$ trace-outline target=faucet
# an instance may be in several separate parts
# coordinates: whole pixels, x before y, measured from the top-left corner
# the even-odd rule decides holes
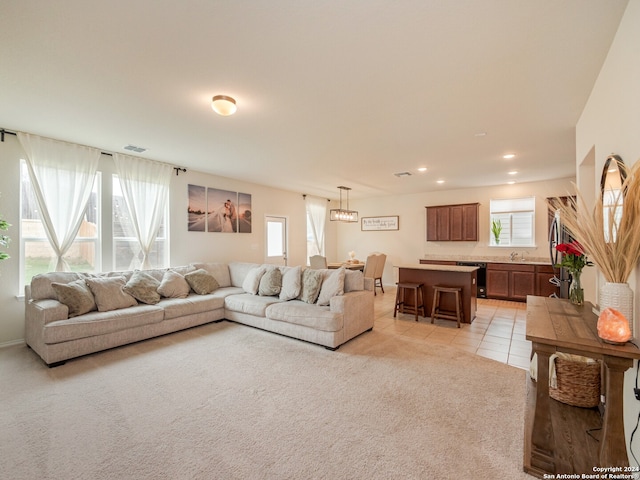
[[[514,261],[518,255],[518,253],[514,251],[510,253],[509,256],[510,261]]]

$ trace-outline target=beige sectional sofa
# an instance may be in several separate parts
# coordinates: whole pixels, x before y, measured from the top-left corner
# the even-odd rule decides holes
[[[134,272],[112,272],[101,274],[58,272],[37,275],[25,289],[25,342],[51,367],[72,358],[211,322],[230,320],[334,349],[358,335],[373,328],[373,283],[359,272],[340,270],[304,270],[300,267],[276,267],[251,263],[233,262],[229,263],[195,263],[187,266]],[[80,290],[82,299],[93,298],[96,305],[77,308],[82,301],[67,299],[69,291],[76,293]],[[194,280],[203,280],[206,285],[203,290]],[[136,280],[141,280],[142,288],[136,289]]]

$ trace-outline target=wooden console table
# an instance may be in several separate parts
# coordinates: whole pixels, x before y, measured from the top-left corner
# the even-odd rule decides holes
[[[532,382],[527,374],[528,395],[525,422],[524,471],[543,479],[545,474],[593,474],[593,467],[622,467],[629,466],[624,432],[623,413],[623,384],[625,371],[633,366],[633,359],[640,359],[640,350],[630,342],[622,346],[607,345],[597,335],[597,319],[589,302],[579,307],[572,304],[567,300],[547,297],[527,296],[526,338],[532,342],[532,351],[537,354],[537,382]],[[549,398],[549,357],[559,351],[585,356],[601,360],[603,365],[603,391],[605,402],[601,436],[591,455],[587,447],[581,448],[577,445],[586,431],[593,427],[592,419],[600,416],[593,410],[571,407]],[[553,428],[563,420],[562,431],[555,433]],[[572,447],[567,454],[567,445]]]

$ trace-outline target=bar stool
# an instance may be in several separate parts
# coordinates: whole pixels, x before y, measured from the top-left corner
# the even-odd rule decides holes
[[[415,314],[415,321],[418,321],[418,315],[421,311],[422,316],[426,318],[425,304],[424,306],[422,283],[404,283],[396,283],[397,287],[394,311],[393,315],[395,319],[397,312],[404,313]],[[405,305],[405,297],[407,291],[413,291],[413,295],[414,301],[413,305]]]
[[[433,287],[434,293],[431,316],[431,323],[433,323],[436,318],[448,319],[457,321],[457,327],[460,328],[463,315],[461,288],[459,287],[436,286]],[[455,294],[455,302],[456,308],[455,312],[452,311],[442,310],[440,306],[440,302],[441,294]]]

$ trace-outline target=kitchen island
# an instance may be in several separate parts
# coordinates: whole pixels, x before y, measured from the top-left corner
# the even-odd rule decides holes
[[[464,318],[463,323],[470,323],[475,319],[477,307],[477,273],[478,267],[471,266],[418,264],[402,264],[396,266],[398,270],[398,282],[423,283],[423,295],[427,316],[430,316],[433,302],[433,286],[461,287]],[[455,304],[453,295],[443,295],[440,300],[442,309],[455,311]],[[411,299],[407,297],[407,304],[411,303]]]

